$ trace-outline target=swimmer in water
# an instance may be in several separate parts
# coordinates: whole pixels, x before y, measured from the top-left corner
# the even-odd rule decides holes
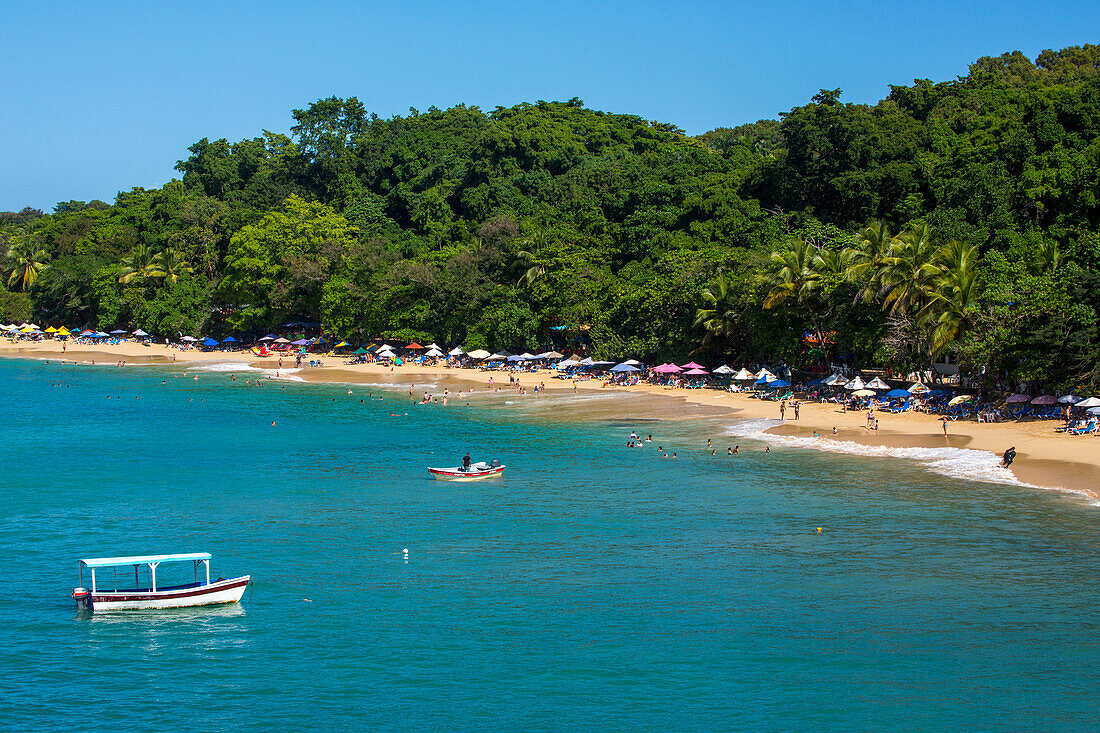
[[[766,446],[764,453],[770,453],[770,446]]]
[[[728,447],[727,450],[727,456],[732,456],[733,454],[733,452],[732,447]]]

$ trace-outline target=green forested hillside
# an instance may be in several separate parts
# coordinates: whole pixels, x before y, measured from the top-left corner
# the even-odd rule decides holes
[[[344,338],[436,339],[474,346],[527,349],[555,339],[586,342],[597,355],[661,359],[695,353],[713,359],[782,359],[800,365],[837,357],[858,365],[915,366],[947,353],[973,369],[1067,386],[1100,382],[1100,47],[1089,45],[1042,53],[1034,63],[1018,53],[978,60],[959,80],[898,85],[876,106],[846,104],[840,90],[823,90],[807,104],[773,119],[691,137],[669,124],[586,109],[578,99],[483,110],[461,106],[381,119],[355,99],[324,99],[297,111],[291,137],[266,132],[248,141],[199,140],[177,166],[181,176],[158,189],[122,192],[113,203],[69,201],[47,215],[31,210],[0,215],[9,278],[0,297],[0,321],[34,318],[56,323],[219,335],[267,329],[289,320],[315,320]]]

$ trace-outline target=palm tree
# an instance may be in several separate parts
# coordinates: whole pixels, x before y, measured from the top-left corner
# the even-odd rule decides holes
[[[712,285],[702,291],[701,296],[704,306],[696,310],[694,325],[703,328],[706,332],[700,348],[708,346],[715,339],[728,338],[736,332],[739,326],[740,313],[729,299],[731,293],[729,279],[721,269]]]
[[[814,265],[819,256],[819,250],[813,243],[801,238],[793,238],[787,248],[771,252],[770,260],[774,271],[765,275],[763,279],[769,290],[764,302],[764,307],[769,309],[781,304],[793,297],[799,304],[803,304],[821,286],[821,275]]]
[[[181,275],[193,273],[193,269],[182,256],[172,249],[168,248],[156,255],[151,262],[147,270],[148,277],[168,279],[172,284],[176,283]]]
[[[891,313],[907,313],[919,309],[934,288],[934,281],[941,275],[941,268],[937,260],[938,251],[931,238],[931,228],[925,222],[894,237],[887,255],[882,261],[878,276],[884,307],[888,306]]]
[[[13,267],[8,282],[8,287],[13,287],[16,283],[22,281],[21,289],[25,291],[33,286],[37,280],[40,273],[49,266],[45,263],[49,256],[44,249],[36,249],[37,245],[30,238],[13,245],[8,252],[8,256],[12,261]]]
[[[139,243],[133,248],[128,256],[123,258],[120,263],[119,278],[120,283],[127,284],[137,279],[147,276],[151,265],[156,255],[152,249],[144,244]]]
[[[884,260],[888,255],[893,239],[888,227],[882,220],[874,220],[855,234],[852,248],[844,250],[843,256],[847,266],[846,275],[849,282],[865,281],[857,294],[856,299],[870,300],[874,295],[878,287],[878,275]]]
[[[1035,266],[1039,273],[1050,272],[1056,272],[1060,265],[1062,260],[1062,253],[1056,241],[1052,240],[1043,240],[1035,253]]]
[[[944,245],[936,254],[941,270],[935,281],[935,289],[929,293],[930,298],[921,315],[932,328],[932,355],[938,354],[962,335],[970,321],[970,310],[977,297],[977,268],[978,246],[954,240]]]

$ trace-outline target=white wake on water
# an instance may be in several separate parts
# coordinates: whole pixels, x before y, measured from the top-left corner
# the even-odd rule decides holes
[[[186,371],[193,372],[238,373],[252,373],[270,378],[277,378],[293,381],[305,381],[295,375],[302,370],[298,368],[279,368],[273,369],[257,367],[239,362],[213,362],[195,366],[188,366]]]
[[[862,444],[857,442],[834,439],[830,436],[814,437],[786,436],[765,432],[771,428],[784,423],[778,419],[747,419],[728,426],[724,432],[730,436],[752,439],[773,444],[867,457],[901,458],[918,462],[931,471],[948,477],[966,480],[1004,484],[1033,488],[1048,488],[1022,482],[1008,469],[999,465],[1002,458],[988,451],[959,448],[907,448]],[[1055,490],[1087,497],[1094,504],[1100,507],[1100,502],[1087,492],[1064,489]]]

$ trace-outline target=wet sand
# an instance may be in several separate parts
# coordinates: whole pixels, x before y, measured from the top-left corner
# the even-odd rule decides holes
[[[129,342],[111,346],[69,346],[64,354],[58,341],[32,343],[0,341],[0,356],[66,360],[79,364],[113,367],[121,360],[128,365],[162,364],[197,365],[239,361],[244,366],[287,371],[300,381],[412,387],[414,400],[428,390],[439,396],[448,389],[448,406],[461,406],[468,401],[489,404],[522,399],[541,417],[565,420],[606,420],[639,421],[714,418],[779,420],[779,404],[719,390],[686,390],[643,384],[626,388],[605,386],[598,380],[578,381],[575,392],[572,381],[555,379],[552,370],[520,374],[520,388],[508,384],[508,373],[436,366],[403,365],[398,367],[344,364],[345,357],[320,357],[326,366],[295,370],[293,358],[284,357],[282,368],[277,357],[262,359],[247,351],[229,352],[183,351],[161,345],[146,346]],[[1017,459],[1010,469],[1020,481],[1038,486],[1069,489],[1097,497],[1100,486],[1100,440],[1095,436],[1070,436],[1055,433],[1056,420],[991,423],[948,421],[946,438],[938,416],[919,413],[894,414],[877,411],[881,430],[866,431],[864,413],[846,412],[834,404],[802,403],[798,421],[789,408],[786,421],[768,430],[773,435],[810,437],[816,429],[822,441],[835,440],[898,448],[966,448],[1000,454],[1011,445],[1017,448]],[[602,395],[626,396],[630,399],[598,399]],[[545,392],[534,394],[534,385],[545,385]]]

